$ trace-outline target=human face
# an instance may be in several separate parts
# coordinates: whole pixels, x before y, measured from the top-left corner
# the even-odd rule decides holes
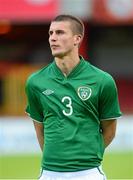
[[[78,42],[77,41],[77,35],[74,35],[71,29],[71,25],[70,22],[66,21],[61,21],[59,22],[52,22],[49,29],[49,42],[52,53],[53,56],[56,57],[63,57],[67,55],[72,51],[73,51],[73,50],[75,46]]]

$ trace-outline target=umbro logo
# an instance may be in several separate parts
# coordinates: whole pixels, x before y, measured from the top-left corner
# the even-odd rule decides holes
[[[47,96],[53,94],[54,92],[54,91],[50,89],[46,89],[46,90],[42,92],[43,94]]]

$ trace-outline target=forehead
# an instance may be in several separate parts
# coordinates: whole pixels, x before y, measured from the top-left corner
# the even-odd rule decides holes
[[[52,31],[58,30],[62,30],[67,31],[65,30],[70,30],[71,29],[70,25],[71,27],[71,23],[67,21],[58,21],[60,22],[53,21],[50,25],[50,26],[49,30]]]

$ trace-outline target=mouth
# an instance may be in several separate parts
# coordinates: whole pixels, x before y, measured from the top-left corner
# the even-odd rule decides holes
[[[59,47],[59,45],[51,45],[50,47],[53,49],[55,49]]]

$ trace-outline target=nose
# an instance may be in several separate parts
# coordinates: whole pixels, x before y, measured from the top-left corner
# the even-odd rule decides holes
[[[51,41],[56,41],[57,40],[57,36],[56,33],[52,32],[54,33],[50,34],[49,39]]]

